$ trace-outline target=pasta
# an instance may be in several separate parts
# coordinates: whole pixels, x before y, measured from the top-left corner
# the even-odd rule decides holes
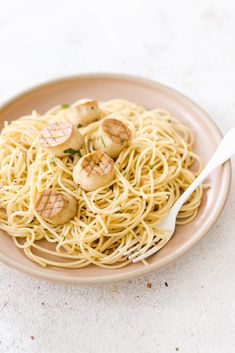
[[[11,236],[16,246],[23,250],[27,257],[42,266],[48,265],[69,268],[81,268],[91,264],[106,268],[120,268],[132,262],[124,254],[135,240],[139,241],[136,251],[143,246],[145,251],[149,250],[153,239],[158,233],[158,223],[166,214],[185,189],[191,184],[202,168],[201,159],[193,151],[193,135],[190,129],[171,116],[169,112],[159,109],[150,110],[125,100],[118,99],[99,103],[103,117],[120,120],[129,127],[133,138],[127,143],[114,161],[115,174],[114,179],[92,191],[85,191],[73,181],[73,169],[82,157],[95,150],[95,140],[100,124],[100,119],[78,129],[84,137],[84,143],[78,153],[58,157],[48,152],[39,142],[39,134],[45,126],[59,122],[66,122],[69,107],[65,105],[57,106],[42,115],[35,112],[10,123],[6,122],[0,137],[0,227]],[[64,224],[52,224],[40,215],[35,206],[38,194],[44,190],[52,188],[68,194],[77,200],[78,207],[75,217]],[[185,224],[196,217],[202,199],[202,186],[200,186],[183,206],[177,218],[177,224]]]

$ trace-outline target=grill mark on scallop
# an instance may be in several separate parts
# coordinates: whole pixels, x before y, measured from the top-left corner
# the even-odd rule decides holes
[[[89,101],[82,102],[75,105],[77,107],[88,107],[92,110],[94,110],[98,104],[98,101],[96,100],[87,100]]]
[[[131,137],[131,133],[129,129],[124,123],[119,120],[115,119],[108,119],[106,118],[102,123],[102,127],[105,133],[111,138],[113,142],[120,144],[121,144],[128,141]]]
[[[48,190],[46,190],[41,193],[36,203],[36,209],[39,215],[45,218],[49,218],[54,216],[62,210],[65,206],[66,202],[64,197],[61,193],[56,190],[52,189]]]
[[[50,147],[62,144],[65,141],[71,136],[72,130],[72,126],[70,123],[64,122],[56,122],[58,123],[51,124],[42,129],[39,140],[40,144],[44,146],[45,147]]]
[[[108,173],[109,173],[112,168],[113,162],[105,153],[98,151],[95,153],[93,153],[87,156],[84,160],[82,164],[82,168],[87,171],[88,175],[104,175]]]

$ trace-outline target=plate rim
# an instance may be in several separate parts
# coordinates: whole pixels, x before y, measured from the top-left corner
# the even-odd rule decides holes
[[[223,165],[221,187],[224,191],[220,198],[219,207],[213,211],[213,216],[201,229],[197,236],[193,238],[188,242],[184,244],[174,252],[166,256],[157,263],[153,263],[136,269],[137,270],[114,275],[110,273],[108,276],[108,269],[107,274],[98,277],[94,276],[76,278],[58,273],[53,273],[43,272],[41,268],[32,268],[11,259],[0,250],[0,261],[5,264],[17,270],[28,274],[39,279],[48,281],[80,285],[95,285],[105,283],[117,282],[125,280],[130,280],[134,278],[142,276],[159,269],[175,261],[195,246],[202,238],[206,236],[210,228],[212,227],[219,217],[227,201],[231,184],[232,169],[231,164],[231,159]],[[219,128],[209,115],[196,103],[190,98],[184,94],[173,88],[160,82],[139,76],[119,73],[109,73],[95,72],[93,73],[86,73],[74,75],[64,76],[35,85],[15,95],[11,98],[3,102],[0,107],[0,114],[12,104],[23,97],[40,89],[65,81],[70,81],[82,79],[99,79],[103,78],[134,81],[145,85],[163,89],[164,90],[172,93],[184,103],[190,103],[201,116],[201,117],[211,128],[217,139],[221,140],[223,135]]]

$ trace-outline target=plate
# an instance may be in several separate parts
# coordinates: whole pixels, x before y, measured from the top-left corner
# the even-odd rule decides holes
[[[191,128],[195,135],[195,145],[194,149],[206,163],[215,150],[223,135],[206,113],[196,104],[180,93],[164,85],[141,78],[123,75],[105,74],[89,74],[65,78],[38,86],[14,98],[2,107],[0,113],[0,122],[1,128],[4,121],[16,119],[25,114],[30,113],[34,110],[43,113],[54,105],[64,103],[71,103],[83,97],[90,97],[105,100],[116,98],[124,98],[145,106],[149,108],[162,108],[168,110],[171,114]],[[10,236],[0,230],[0,260],[6,264],[24,272],[42,279],[66,283],[83,284],[93,284],[131,279],[158,269],[174,261],[195,245],[198,241],[204,237],[217,219],[226,201],[229,191],[231,175],[231,163],[227,162],[213,173],[209,179],[211,187],[204,194],[201,207],[195,220],[185,226],[178,226],[174,235],[167,245],[158,253],[150,257],[148,267],[141,263],[131,264],[124,268],[116,270],[103,269],[92,266],[80,269],[64,269],[52,267],[42,268],[28,259],[14,244]]]

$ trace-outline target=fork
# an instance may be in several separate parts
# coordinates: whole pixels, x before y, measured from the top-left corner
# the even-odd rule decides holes
[[[235,127],[230,130],[226,134],[218,146],[215,152],[205,167],[202,171],[194,181],[185,191],[179,198],[175,203],[166,216],[159,222],[157,226],[159,231],[167,232],[167,237],[155,236],[153,239],[152,244],[147,252],[144,252],[144,247],[146,243],[137,251],[135,251],[138,247],[137,240],[131,244],[132,247],[127,250],[123,255],[129,257],[127,258],[134,261],[132,262],[137,262],[145,259],[157,252],[169,241],[174,233],[176,225],[176,221],[177,215],[185,202],[195,190],[208,176],[215,169],[221,165],[226,161],[230,159],[235,152]]]

